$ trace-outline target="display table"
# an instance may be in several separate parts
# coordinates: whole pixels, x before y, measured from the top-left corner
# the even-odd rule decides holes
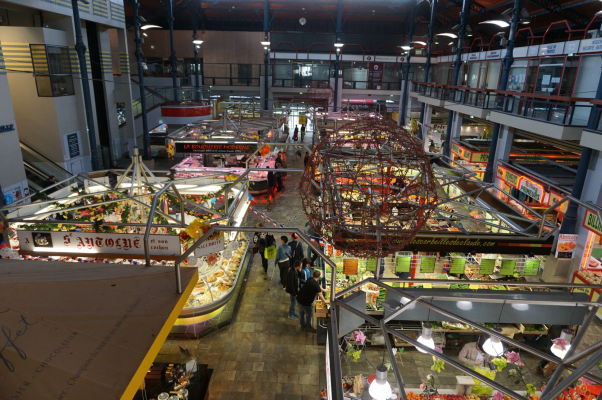
[[[596,270],[581,270],[574,273],[572,282],[580,284],[595,284],[600,285],[602,280],[602,271]],[[579,291],[587,294],[592,302],[598,301],[602,292],[602,289],[592,288],[590,289],[574,289],[574,291]],[[598,308],[597,317],[602,320],[602,308]]]

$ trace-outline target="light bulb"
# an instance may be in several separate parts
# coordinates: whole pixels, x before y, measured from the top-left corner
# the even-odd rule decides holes
[[[467,311],[472,309],[473,307],[473,306],[472,302],[468,301],[458,301],[456,305],[461,310]]]
[[[390,399],[393,395],[392,389],[390,385],[387,380],[387,368],[383,365],[379,365],[376,370],[376,374],[375,378],[370,385],[369,389],[369,393],[373,400],[386,400]]]
[[[504,351],[504,345],[498,337],[491,336],[483,343],[482,348],[484,352],[491,356],[496,357],[503,355]]]
[[[417,338],[417,341],[421,344],[431,349],[435,349],[435,344],[433,339],[432,336],[432,328],[429,326],[423,326],[421,335]],[[422,353],[427,354],[428,352],[418,347],[416,347],[417,350]]]
[[[565,359],[564,358],[571,347],[571,343],[572,335],[571,331],[565,329],[561,331],[560,337],[555,340],[564,341],[564,343],[554,343],[550,348],[550,350],[553,354],[561,359]]]
[[[502,20],[487,20],[485,21],[479,22],[479,24],[490,24],[495,25],[501,28],[505,28],[510,26],[511,25],[507,22]]]

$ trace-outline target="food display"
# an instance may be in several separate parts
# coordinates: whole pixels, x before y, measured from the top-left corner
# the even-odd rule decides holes
[[[584,284],[602,285],[602,270],[580,270],[575,272],[573,276],[573,283]],[[585,293],[589,295],[590,301],[594,302],[599,300],[602,293],[602,290],[598,288],[593,288],[589,289],[574,289]],[[602,320],[602,308],[598,308],[597,314],[598,318]]]
[[[199,308],[220,300],[230,292],[235,284],[240,273],[242,261],[248,246],[246,238],[243,233],[239,233],[237,239],[229,243],[224,250],[217,253],[212,253],[206,256],[193,258],[194,264],[188,263],[188,265],[195,265],[199,270],[199,279],[184,307],[185,311],[190,309]]]

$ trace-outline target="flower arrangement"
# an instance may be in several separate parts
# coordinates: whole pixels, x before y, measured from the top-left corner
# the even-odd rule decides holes
[[[497,372],[501,372],[507,369],[508,376],[514,378],[514,384],[523,384],[526,392],[529,396],[533,396],[537,390],[537,386],[531,383],[526,382],[525,373],[524,369],[525,365],[522,361],[519,353],[514,351],[507,351],[503,357],[497,357],[492,359],[491,362],[496,368]],[[498,400],[502,399],[494,399]]]

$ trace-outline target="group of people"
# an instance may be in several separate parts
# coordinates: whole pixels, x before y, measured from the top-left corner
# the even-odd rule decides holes
[[[306,133],[306,128],[305,124],[302,124],[300,130],[297,124],[296,126],[295,124],[295,128],[293,132],[292,140],[295,142],[299,141],[299,132],[300,134],[300,142],[303,144]],[[285,131],[288,135],[288,126],[285,126]]]
[[[276,192],[280,192],[284,190],[284,177],[286,173],[278,170],[280,169],[287,168],[286,159],[283,155],[283,152],[279,152],[275,161],[275,171],[268,171],[267,175],[268,191],[268,199],[271,203]]]
[[[288,319],[300,320],[300,328],[308,332],[317,332],[312,326],[313,312],[313,304],[316,298],[326,302],[323,294],[324,290],[320,284],[321,273],[318,269],[312,272],[310,259],[305,257],[303,245],[298,239],[297,235],[293,234],[290,241],[286,235],[280,236],[280,243],[277,247],[274,259],[274,273],[277,269],[279,276],[279,283],[289,296],[290,300]],[[253,239],[253,251],[260,254],[265,275],[264,279],[268,280],[268,261],[271,254],[267,254],[275,244],[275,238],[271,234],[263,232],[257,232]]]

